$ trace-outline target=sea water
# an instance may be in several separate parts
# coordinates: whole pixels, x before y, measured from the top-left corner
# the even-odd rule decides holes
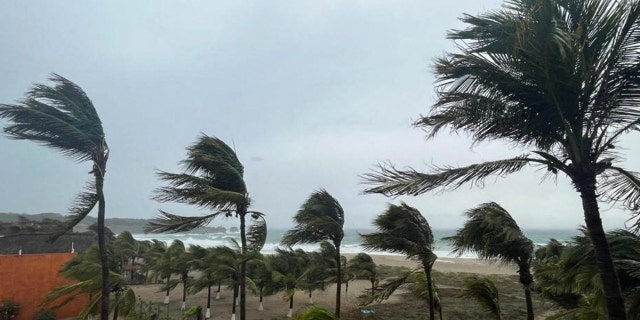
[[[167,234],[132,234],[136,240],[145,240],[156,239],[169,244],[176,239],[181,240],[186,246],[193,245],[198,245],[204,247],[223,246],[221,245],[233,246],[233,240],[240,243],[240,234],[231,232],[221,233],[190,233]],[[537,230],[530,230],[523,230],[526,236],[537,246],[545,245],[552,238],[562,242],[567,242],[573,237],[581,234],[577,229]],[[380,251],[367,251],[362,247],[360,235],[375,232],[371,229],[346,229],[344,237],[341,246],[341,253],[348,253],[353,254],[363,252],[373,254],[394,255],[391,253]],[[455,229],[444,230],[433,230],[434,238],[434,253],[439,257],[448,257],[477,258],[476,254],[466,253],[460,256],[453,253],[449,242],[441,238],[455,235]],[[272,229],[268,230],[266,242],[262,252],[266,254],[274,253],[276,248],[285,248],[280,242],[282,237],[287,230]],[[293,248],[298,248],[308,251],[315,251],[320,247],[316,244],[295,245]]]

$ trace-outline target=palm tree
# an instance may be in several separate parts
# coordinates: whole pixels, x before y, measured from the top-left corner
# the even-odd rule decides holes
[[[78,85],[59,75],[53,74],[49,79],[54,85],[35,84],[26,94],[25,99],[16,104],[0,104],[0,117],[10,121],[4,130],[8,137],[19,140],[30,140],[58,151],[78,162],[91,161],[93,181],[87,184],[86,190],[77,196],[64,229],[60,230],[54,238],[71,229],[85,217],[98,203],[98,243],[100,250],[102,286],[102,297],[107,297],[101,301],[101,320],[108,320],[110,289],[108,285],[109,273],[104,231],[105,213],[105,199],[103,190],[104,180],[109,151],[100,119],[90,99]]]
[[[617,164],[621,158],[615,147],[625,133],[636,130],[640,124],[640,54],[637,35],[640,30],[640,1],[576,0],[509,0],[502,9],[475,16],[466,15],[461,19],[469,28],[450,32],[448,37],[456,41],[461,52],[446,55],[435,62],[438,98],[429,114],[413,123],[425,130],[431,138],[447,127],[457,133],[468,133],[476,143],[499,139],[532,151],[512,158],[459,167],[437,167],[425,174],[412,169],[400,170],[391,165],[380,165],[377,171],[363,175],[365,182],[373,185],[364,192],[390,195],[417,195],[439,188],[451,190],[468,183],[482,185],[489,176],[504,176],[519,171],[529,165],[548,170],[548,176],[564,173],[581,196],[584,217],[594,249],[610,319],[625,319],[623,299],[600,217],[598,201],[620,203],[637,212],[640,195],[640,180],[637,173],[626,170]]]
[[[289,301],[289,309],[286,317],[292,317],[293,309],[293,300],[296,290],[304,288],[306,281],[306,275],[310,269],[309,257],[308,253],[301,249],[294,250],[290,248],[286,249],[276,248],[276,253],[270,260],[273,273],[273,280],[277,290],[286,292],[284,297]]]
[[[376,265],[372,258],[368,254],[364,253],[358,253],[352,258],[348,261],[347,272],[352,275],[356,279],[366,279],[370,281],[371,285],[371,295],[373,296],[375,292],[375,285],[378,280],[377,270]]]
[[[220,216],[231,217],[235,215],[240,221],[241,250],[247,253],[246,220],[246,215],[253,212],[248,210],[250,200],[243,176],[244,169],[233,149],[219,139],[202,134],[195,143],[187,148],[187,158],[181,162],[184,172],[180,173],[158,172],[160,179],[169,185],[157,189],[154,198],[161,202],[176,202],[190,204],[211,212],[201,216],[180,216],[163,211],[147,225],[145,232],[174,232],[187,231],[208,224],[212,219]],[[240,320],[246,320],[245,302],[246,296],[245,280],[246,270],[246,260],[241,265],[239,281],[240,297]]]
[[[477,253],[480,258],[490,261],[497,261],[507,264],[514,264],[518,267],[519,281],[524,286],[527,315],[527,320],[534,320],[534,315],[531,294],[531,286],[533,279],[531,272],[531,264],[534,252],[533,242],[524,235],[515,221],[507,211],[495,202],[489,202],[469,210],[465,213],[468,218],[463,227],[457,230],[455,235],[443,239],[450,241],[454,253],[461,255],[467,252]]]
[[[183,258],[186,250],[183,242],[177,239],[176,239],[161,253],[163,254],[153,261],[155,263],[149,268],[152,273],[152,277],[159,277],[166,281],[164,287],[165,293],[164,304],[169,304],[170,300],[169,295],[171,290],[173,290],[179,283],[179,281],[170,279],[173,274],[182,274],[183,268],[182,266],[186,264],[186,262]]]
[[[211,317],[211,287],[215,285],[221,281],[221,276],[218,270],[218,257],[216,248],[206,248],[204,256],[193,261],[194,269],[198,271],[199,275],[192,283],[190,289],[190,293],[195,294],[207,288],[207,308],[205,314],[205,318],[207,319]]]
[[[374,226],[377,228],[377,232],[361,235],[364,248],[371,250],[381,250],[391,252],[404,254],[409,258],[420,262],[423,270],[427,278],[427,284],[429,295],[428,303],[429,307],[430,319],[435,319],[435,310],[433,286],[433,282],[431,276],[432,267],[437,258],[433,251],[433,245],[434,241],[431,229],[427,221],[418,210],[403,203],[398,206],[390,204],[385,212],[377,216],[373,222]]]
[[[342,273],[340,259],[340,247],[344,234],[343,228],[344,222],[344,211],[338,201],[334,198],[324,189],[313,192],[300,208],[293,219],[296,225],[284,235],[281,242],[285,245],[290,246],[302,243],[316,243],[329,240],[335,249],[335,259],[337,268],[336,291],[336,300],[335,313],[338,318],[340,314],[341,290],[341,285]]]

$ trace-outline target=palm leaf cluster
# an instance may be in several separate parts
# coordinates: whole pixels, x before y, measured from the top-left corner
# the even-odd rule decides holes
[[[484,277],[484,278],[473,276],[465,279],[464,287],[459,294],[463,297],[472,298],[479,302],[484,308],[488,310],[499,320],[501,319],[501,313],[498,290],[494,283],[488,278]]]
[[[577,236],[567,243],[561,244],[553,240],[536,251],[536,256],[541,257],[534,265],[536,282],[536,288],[543,296],[552,300],[568,310],[559,314],[565,317],[578,319],[589,316],[595,319],[606,318],[605,302],[602,293],[602,283],[598,275],[598,269],[595,263],[593,246],[589,240],[586,230],[582,229],[582,235]],[[615,230],[607,233],[616,270],[619,277],[623,294],[627,307],[627,315],[629,319],[640,319],[640,238],[638,234],[623,230]]]
[[[389,204],[387,210],[375,218],[373,223],[377,230],[376,232],[361,235],[362,244],[365,249],[391,252],[404,254],[409,258],[420,262],[422,268],[427,278],[427,287],[429,291],[428,305],[429,307],[430,319],[435,319],[435,301],[431,271],[437,257],[433,251],[433,234],[428,222],[418,210],[402,202],[400,205]],[[384,289],[377,294],[381,299],[385,299],[406,282],[412,273],[408,273],[407,275],[385,284]]]

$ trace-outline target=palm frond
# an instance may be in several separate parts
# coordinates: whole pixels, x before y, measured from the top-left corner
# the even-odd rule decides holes
[[[52,242],[59,238],[63,234],[71,230],[91,212],[97,203],[98,201],[96,186],[94,181],[89,181],[85,187],[85,191],[77,195],[70,210],[70,216],[68,216],[62,228],[54,233],[49,240]]]
[[[367,294],[366,296],[362,296],[360,302],[361,305],[365,305],[370,304],[374,302],[381,302],[388,299],[396,290],[409,284],[408,281],[411,276],[413,276],[414,270],[406,273],[399,277],[387,280],[386,282],[377,288],[373,294]]]
[[[0,105],[0,117],[9,120],[9,124],[4,128],[5,133],[12,138],[22,140],[31,140],[59,151],[63,154],[79,161],[91,160],[95,151],[104,145],[104,134],[101,122],[92,103],[82,89],[74,83],[58,75],[54,74],[48,79],[55,84],[51,86],[37,84],[28,91],[24,100],[15,105],[5,104]]]
[[[469,210],[465,213],[468,217],[463,227],[457,230],[455,235],[443,239],[450,242],[454,253],[461,255],[467,252],[473,253],[477,253],[480,258],[492,261],[500,261],[504,263],[513,263],[517,264],[526,263],[532,259],[533,255],[533,242],[524,235],[515,221],[505,209],[495,202],[489,202]]]
[[[403,195],[419,195],[440,188],[444,190],[454,190],[467,183],[480,187],[484,186],[484,180],[491,176],[505,176],[519,171],[529,164],[548,164],[546,160],[531,158],[525,155],[514,158],[471,165],[463,167],[434,167],[430,173],[422,173],[410,168],[403,170],[398,170],[391,163],[380,164],[374,172],[361,175],[364,184],[374,186],[365,189],[363,193],[378,193],[393,197]]]
[[[148,222],[144,229],[144,232],[156,233],[169,232],[174,232],[172,233],[187,231],[200,227],[205,226],[214,218],[223,213],[219,212],[202,216],[182,216],[173,214],[160,210],[159,209],[160,214]]]
[[[633,217],[630,219],[637,218],[640,213],[640,176],[635,172],[629,171],[619,167],[611,166],[601,177],[599,188],[602,192],[602,196],[606,201],[619,202],[633,212]],[[633,224],[635,228],[640,228],[640,223],[636,220]]]
[[[475,299],[477,301],[486,309],[496,316],[496,319],[501,319],[501,312],[499,302],[499,296],[497,288],[493,282],[489,278],[471,277],[465,280],[465,285],[460,294],[463,297]]]
[[[259,253],[262,248],[266,242],[267,236],[267,224],[262,214],[253,213],[251,218],[255,221],[250,225],[247,235],[247,247],[250,252]]]
[[[344,235],[343,229],[344,221],[344,211],[339,202],[324,189],[321,189],[312,193],[306,201],[302,205],[292,220],[296,223],[293,229],[286,232],[281,241],[285,245],[290,246],[301,243],[316,243],[326,240],[330,240],[338,244],[342,239]]]

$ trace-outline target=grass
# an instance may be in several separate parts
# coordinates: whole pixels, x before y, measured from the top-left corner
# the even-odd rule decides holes
[[[492,315],[481,307],[477,302],[459,296],[465,278],[473,274],[434,271],[433,277],[439,291],[443,306],[443,319],[492,319]],[[340,320],[358,320],[405,319],[409,320],[416,319],[428,319],[428,309],[426,301],[420,300],[405,292],[398,292],[394,294],[402,297],[394,302],[384,302],[380,304],[373,304],[362,308],[374,310],[374,314],[364,316],[359,309],[344,311]],[[518,281],[517,275],[489,275],[488,277],[494,282],[499,291],[503,319],[526,319],[526,309],[522,285]],[[534,311],[537,315],[545,313],[554,307],[550,302],[546,302],[533,292]],[[439,318],[436,312],[436,318]]]

